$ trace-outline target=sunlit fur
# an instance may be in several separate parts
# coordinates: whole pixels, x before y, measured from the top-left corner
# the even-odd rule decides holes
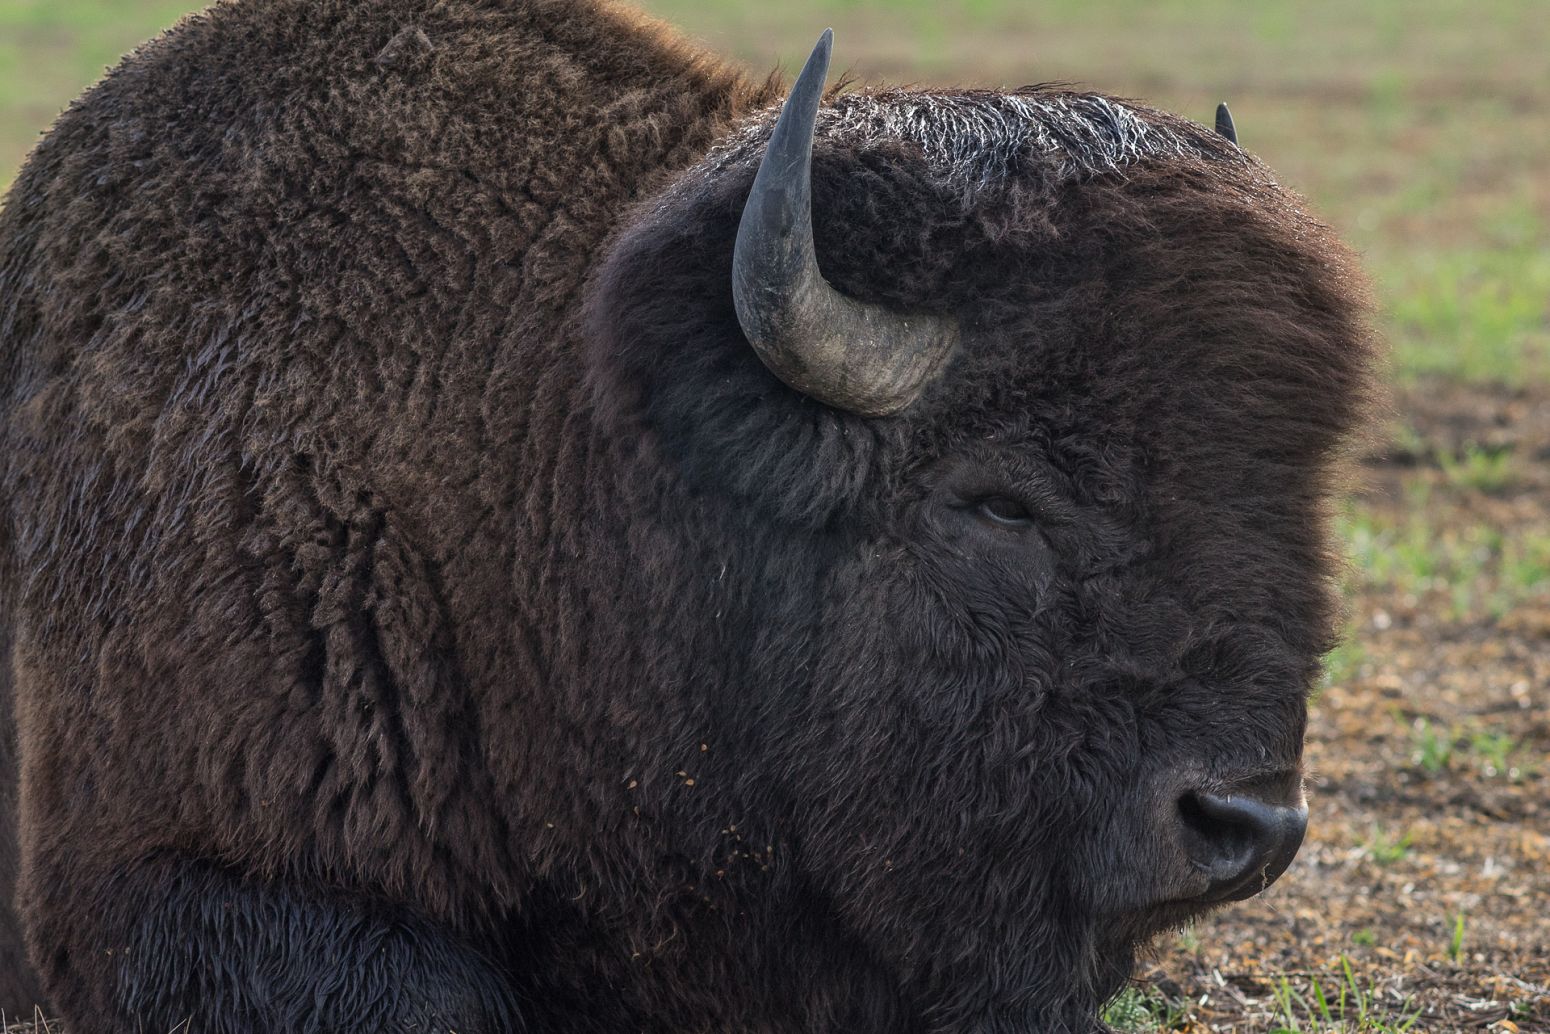
[[[813,180],[819,262],[837,289],[900,311],[954,313],[966,330],[959,352],[919,401],[895,417],[867,421],[800,397],[764,370],[740,334],[730,292],[731,243],[779,98],[639,20],[577,0],[236,0],[148,45],[62,117],[29,161],[0,216],[0,638],[8,637],[21,763],[21,906],[33,961],[70,1034],[146,1031],[524,1031],[1007,1032],[1090,1030],[1140,938],[1189,914],[1202,887],[1176,843],[1178,794],[1281,777],[1299,766],[1306,692],[1333,628],[1324,507],[1334,463],[1366,400],[1371,350],[1349,257],[1256,160],[1194,123],[1091,93],[840,93],[820,117]],[[1011,532],[975,515],[983,497],[1019,499],[1035,525]],[[0,978],[0,1006],[19,1007],[27,991]]]

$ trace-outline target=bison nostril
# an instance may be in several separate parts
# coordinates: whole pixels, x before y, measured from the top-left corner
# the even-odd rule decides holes
[[[1253,895],[1276,879],[1290,863],[1302,841],[1306,828],[1307,814],[1306,805],[1274,804],[1248,794],[1222,795],[1196,791],[1183,795],[1178,805],[1185,849],[1192,865],[1207,876],[1210,884],[1203,897],[1208,900],[1239,900]]]

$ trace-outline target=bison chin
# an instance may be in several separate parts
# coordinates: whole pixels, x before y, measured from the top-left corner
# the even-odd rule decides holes
[[[1144,781],[1152,790],[1126,794],[1086,836],[1073,835],[1042,889],[1016,886],[1015,878],[986,876],[987,893],[998,898],[979,914],[1005,916],[1004,924],[982,920],[968,932],[940,930],[932,936],[941,953],[1001,961],[963,984],[976,990],[931,1000],[949,1004],[936,1012],[952,1019],[937,1028],[1000,1034],[1015,1031],[1104,1031],[1099,1017],[1104,1005],[1121,991],[1132,974],[1137,951],[1159,936],[1203,915],[1264,890],[1286,870],[1302,841],[1307,817],[1299,768],[1294,765],[1236,778],[1206,776],[1195,770],[1155,773]],[[1015,930],[1017,916],[1037,916],[1031,928]],[[939,985],[963,975],[938,974]],[[976,1015],[975,1003],[994,1003]]]
[[[1074,966],[1063,975],[1046,971],[1035,974],[1022,974],[1024,994],[1030,999],[1026,1005],[1013,1001],[1006,1001],[992,1013],[943,1028],[968,1031],[974,1034],[1107,1034],[1111,1030],[1101,1020],[1102,1009],[1126,986],[1134,971],[1136,954],[1134,945],[1129,939],[1105,936],[1087,941]]]

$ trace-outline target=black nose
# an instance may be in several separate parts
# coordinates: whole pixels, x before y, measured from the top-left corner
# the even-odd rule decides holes
[[[1302,841],[1307,827],[1307,807],[1297,792],[1295,804],[1273,803],[1250,793],[1218,794],[1194,791],[1179,800],[1179,814],[1184,827],[1184,841],[1190,862],[1210,880],[1202,899],[1209,901],[1241,901],[1265,889],[1288,868]]]

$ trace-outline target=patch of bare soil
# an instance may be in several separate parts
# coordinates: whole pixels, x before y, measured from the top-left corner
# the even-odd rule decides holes
[[[1400,394],[1397,410],[1405,416],[1395,442],[1368,455],[1352,508],[1370,550],[1350,578],[1351,645],[1337,653],[1330,684],[1314,702],[1307,747],[1311,832],[1293,868],[1269,891],[1160,943],[1140,982],[1167,1029],[1230,1034],[1279,1030],[1550,1031],[1550,570],[1537,558],[1550,557],[1550,392],[1510,394],[1430,383]]]

